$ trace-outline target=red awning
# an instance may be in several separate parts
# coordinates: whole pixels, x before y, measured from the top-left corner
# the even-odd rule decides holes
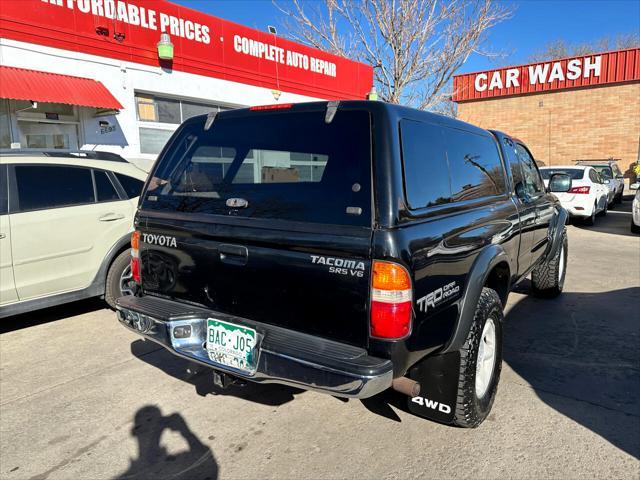
[[[91,79],[4,66],[0,66],[0,98],[45,102],[60,103],[90,107],[109,109],[123,109],[122,105],[118,101],[106,88],[102,83]]]

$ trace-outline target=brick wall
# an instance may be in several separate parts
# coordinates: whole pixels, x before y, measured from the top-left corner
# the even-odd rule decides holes
[[[459,103],[457,118],[484,128],[501,130],[524,141],[531,150],[535,158],[549,165],[571,164],[574,160],[615,158],[623,172],[627,173],[630,164],[638,160],[638,151],[640,143],[640,82],[629,84],[560,91],[548,93],[499,98]]]

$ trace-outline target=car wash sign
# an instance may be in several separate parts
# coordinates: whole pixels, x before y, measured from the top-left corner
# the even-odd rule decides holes
[[[566,89],[640,80],[640,48],[576,57],[533,64],[510,67],[487,71],[454,76],[454,91],[453,100],[459,102],[463,101]]]

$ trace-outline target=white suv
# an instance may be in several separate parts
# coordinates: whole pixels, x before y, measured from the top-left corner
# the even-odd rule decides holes
[[[126,293],[130,268],[129,240],[138,199],[147,174],[115,154],[96,152],[20,152],[0,151],[0,318],[88,297],[104,295],[106,301],[113,307],[115,298]]]

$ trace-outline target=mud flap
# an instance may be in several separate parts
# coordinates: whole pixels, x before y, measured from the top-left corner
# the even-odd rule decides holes
[[[428,357],[421,361],[409,370],[409,378],[419,382],[421,386],[420,396],[408,398],[408,408],[413,414],[443,423],[452,423],[454,418],[457,396],[460,366],[460,354],[457,350],[449,353]]]

